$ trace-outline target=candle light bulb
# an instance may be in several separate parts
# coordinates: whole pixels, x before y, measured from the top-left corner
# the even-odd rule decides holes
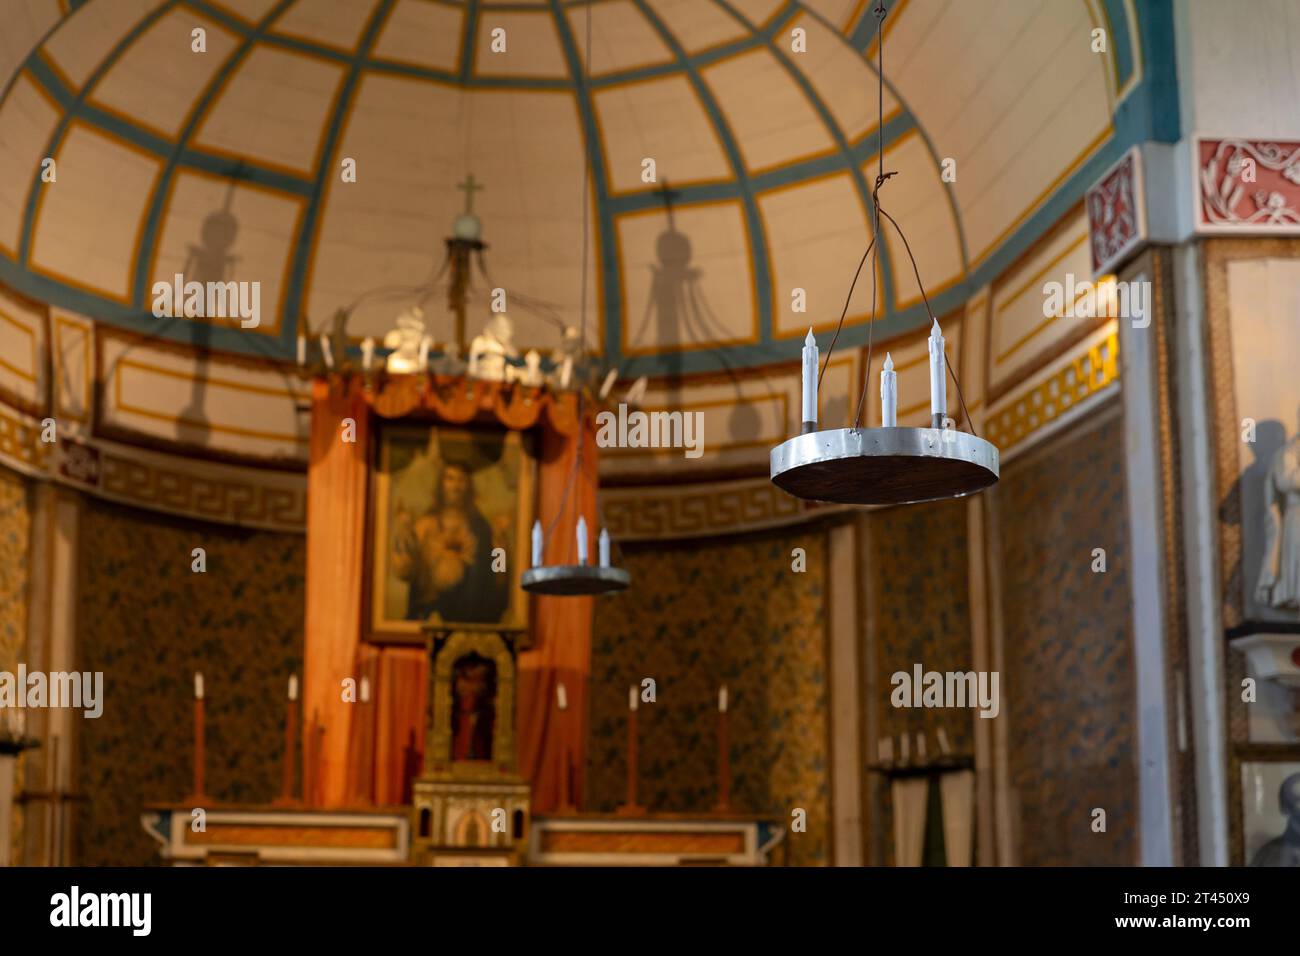
[[[638,696],[636,687],[632,686],[629,690],[629,710],[635,712],[638,708]]]
[[[894,365],[891,354],[887,352],[881,376],[881,386],[882,414],[881,423],[883,427],[897,427],[897,374],[894,370]]]
[[[602,528],[598,539],[598,549],[599,563],[600,567],[605,568],[610,567],[610,538],[607,529]]]
[[[577,521],[576,528],[577,556],[577,563],[581,565],[587,564],[588,560],[588,550],[589,546],[587,525],[584,516],[579,515]]]
[[[945,341],[937,319],[934,319],[928,340],[932,427],[941,428],[947,415],[946,390],[946,374]]]
[[[532,559],[531,564],[532,567],[540,567],[543,562],[543,529],[539,519],[534,522],[531,534],[531,555]]]
[[[297,363],[299,367],[304,366],[306,361],[306,339],[304,335],[298,333],[297,340]]]
[[[299,688],[297,675],[290,675],[288,681],[288,701],[293,702],[298,699],[298,692]]]
[[[367,677],[363,676],[360,681],[360,699],[361,703],[368,703],[370,700],[370,683]]]
[[[196,672],[194,676],[194,696],[196,700],[204,700],[204,680],[201,672]]]
[[[334,367],[334,359],[331,346],[327,335],[322,333],[319,338],[322,350],[322,355],[326,368],[332,370]]]
[[[728,708],[728,691],[726,685],[724,685],[719,689],[718,706],[719,713],[726,713]]]
[[[803,431],[814,431],[817,422],[818,352],[816,341],[810,325],[802,351],[802,415]]]
[[[421,339],[418,356],[418,364],[422,373],[427,371],[430,341],[429,337],[426,336]]]
[[[363,340],[361,348],[362,349],[363,371],[370,371],[373,363],[375,344],[375,340],[371,337],[367,337]]]
[[[559,710],[563,711],[567,709],[567,695],[564,683],[557,683],[556,687],[557,703]]]

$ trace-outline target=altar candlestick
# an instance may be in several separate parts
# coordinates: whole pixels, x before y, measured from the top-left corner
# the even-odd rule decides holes
[[[598,549],[599,563],[600,567],[605,568],[610,567],[610,538],[607,529],[602,528],[598,540]]]
[[[632,686],[629,690],[626,802],[616,809],[619,814],[627,816],[643,816],[646,809],[638,804],[638,783],[639,773],[637,712],[638,708],[638,694],[636,686]]]
[[[814,335],[810,326],[802,352],[802,429],[804,433],[815,431],[818,417],[817,401],[818,377],[818,349]]]
[[[205,789],[205,719],[204,686],[202,673],[196,672],[194,678],[194,749],[193,786],[190,800],[195,803],[206,800]]]
[[[731,809],[729,800],[731,779],[729,759],[729,735],[727,702],[727,689],[725,685],[720,688],[718,700],[718,741],[719,745],[718,764],[718,802],[714,808],[715,812],[729,812]]]
[[[306,361],[306,337],[300,333],[297,337],[297,363],[299,367],[304,366]]]
[[[932,428],[942,428],[944,420],[947,416],[946,389],[946,376],[945,341],[938,323],[935,319],[928,339]]]
[[[375,340],[371,337],[366,337],[363,341],[361,346],[362,352],[363,370],[369,372],[371,369],[373,362],[375,346]]]
[[[881,376],[882,427],[897,427],[897,391],[896,374],[891,354],[887,352]]]
[[[586,565],[588,561],[588,550],[589,546],[587,525],[584,516],[579,515],[576,526],[577,556],[577,563],[580,565]]]
[[[531,537],[532,567],[540,567],[543,562],[543,532],[540,520],[536,520],[532,529]]]
[[[328,336],[322,332],[319,338],[322,350],[322,355],[326,368],[332,370],[334,367],[334,359]]]
[[[290,675],[288,682],[288,690],[286,706],[284,751],[282,765],[282,786],[278,804],[293,804],[294,768],[295,748],[297,732],[296,724],[298,691],[298,679],[296,675]]]

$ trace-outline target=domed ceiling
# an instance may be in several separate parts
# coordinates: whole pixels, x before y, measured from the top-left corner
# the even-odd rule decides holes
[[[870,193],[876,162],[875,20],[865,0],[593,0],[589,63],[586,58],[587,3],[556,0],[87,0],[15,0],[0,48],[0,281],[33,297],[120,327],[290,361],[303,320],[318,329],[338,308],[358,303],[348,333],[380,336],[438,273],[451,226],[471,196],[488,246],[471,305],[470,334],[488,318],[488,289],[504,287],[519,344],[549,348],[579,319],[583,209],[591,229],[588,338],[628,373],[693,371],[794,359],[805,327],[833,328],[855,265],[869,239]],[[954,308],[1039,236],[1151,122],[1143,70],[1136,12],[1126,0],[1066,0],[971,3],[893,0],[886,26],[885,166],[900,172],[882,191],[882,203],[906,228],[936,311]],[[150,316],[152,285],[176,275],[261,282],[262,322],[256,329]],[[877,336],[915,328],[925,317],[902,243],[889,234],[879,277],[886,305]],[[437,340],[452,335],[444,292],[425,302]],[[870,308],[869,284],[860,283],[850,316],[864,319]],[[216,213],[234,217],[229,242],[206,224]],[[1096,53],[1086,39],[1096,27],[1107,31],[1106,52]],[[44,158],[55,159],[56,181],[40,181]],[[860,324],[841,340],[859,344],[867,334]],[[805,290],[807,312],[795,311],[795,289]],[[584,202],[582,175],[588,158],[592,174]]]

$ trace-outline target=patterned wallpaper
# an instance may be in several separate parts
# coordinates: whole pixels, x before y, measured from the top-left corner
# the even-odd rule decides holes
[[[917,736],[924,733],[927,759],[940,755],[938,730],[942,728],[955,755],[973,756],[972,710],[948,708],[896,708],[891,705],[892,675],[899,670],[914,675],[914,665],[921,664],[924,672],[968,671],[973,668],[968,605],[967,554],[967,503],[961,500],[894,507],[870,512],[863,516],[866,533],[862,536],[863,564],[874,603],[866,612],[875,616],[869,633],[875,633],[877,693],[865,706],[875,708],[879,736],[890,736],[894,761],[901,757],[900,735],[907,735],[910,761],[918,764]],[[887,777],[867,772],[863,787],[868,801],[868,861],[894,866],[892,801]],[[874,759],[879,741],[866,741],[867,751]]]
[[[879,708],[881,735],[911,734],[914,757],[916,734],[926,734],[928,756],[938,754],[937,731],[942,727],[955,753],[972,754],[972,711],[949,708],[896,708],[890,705],[891,675],[900,670],[912,675],[915,664],[922,664],[924,671],[969,671],[973,668],[969,620],[967,566],[967,501],[958,500],[890,508],[868,513],[867,573],[874,577],[873,585],[879,700],[872,703]]]
[[[156,845],[140,827],[139,816],[146,802],[179,800],[191,786],[193,672],[205,674],[207,739],[206,789],[217,802],[266,802],[279,794],[287,675],[301,672],[305,545],[303,536],[203,524],[88,500],[83,519],[79,635],[83,669],[104,671],[104,713],[98,720],[81,720],[80,789],[89,799],[80,813],[74,862],[84,865],[141,865],[157,861]],[[191,551],[198,546],[206,549],[207,573],[193,573]]]
[[[657,681],[657,702],[640,706],[640,803],[657,812],[705,812],[717,800],[717,694],[720,683],[728,684],[733,806],[740,811],[767,814],[788,822],[795,807],[807,810],[807,833],[787,833],[790,864],[813,865],[827,863],[829,798],[825,612],[825,533],[809,530],[737,538],[724,543],[692,543],[671,547],[624,547],[623,559],[634,581],[627,593],[597,601],[592,656],[587,810],[612,811],[626,796],[627,689],[647,676]],[[792,571],[792,549],[806,549],[807,571]]]
[[[1013,818],[1016,822],[1021,865],[1131,865],[1137,862],[1136,722],[1122,420],[1114,403],[1108,409],[1006,466],[996,491],[1001,523],[1005,668],[1003,683],[1004,711],[1008,714]],[[1092,809],[1106,810],[1107,833],[1092,832]],[[1092,572],[1093,548],[1106,549],[1106,572]]]
[[[29,557],[32,508],[28,483],[14,473],[0,468],[0,671],[14,672],[20,660],[24,660],[29,592]],[[11,860],[21,862],[18,837],[22,826],[22,805],[14,806],[12,833],[0,835],[0,839],[11,840]],[[15,790],[22,790],[25,759],[19,759],[14,783]]]

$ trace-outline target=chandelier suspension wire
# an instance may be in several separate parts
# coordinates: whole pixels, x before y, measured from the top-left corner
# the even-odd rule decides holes
[[[588,211],[591,150],[584,141],[583,148],[584,160],[581,184],[581,267],[579,346],[579,356],[586,356],[587,282],[589,236],[589,216]],[[578,443],[573,464],[557,509],[545,531],[545,539],[551,538],[564,512],[576,478],[582,467],[585,430],[583,422],[585,390],[580,380],[577,390],[577,413]],[[587,2],[585,17],[585,50],[580,78],[584,94],[588,92],[590,71],[592,32],[591,2]],[[570,534],[566,555],[576,548],[576,538]]]
[[[878,253],[877,243],[880,237],[880,215],[884,216],[898,234],[908,255],[928,317],[934,322],[936,320],[919,273],[919,267],[905,234],[895,219],[879,203],[879,191],[888,179],[896,175],[896,171],[885,172],[883,165],[883,86],[884,82],[883,59],[883,23],[887,14],[884,0],[878,0],[873,12],[877,19],[878,137],[878,172],[872,192],[872,238],[857,267],[840,317],[817,378],[818,391],[844,324],[855,287],[863,266],[871,256],[873,275],[872,311],[868,327],[868,346],[865,375],[853,427],[859,429],[865,397],[870,387],[874,339],[874,324],[876,316],[876,268]],[[945,366],[955,385],[965,421],[972,434],[978,436],[966,405],[958,376],[945,352],[944,359]]]

